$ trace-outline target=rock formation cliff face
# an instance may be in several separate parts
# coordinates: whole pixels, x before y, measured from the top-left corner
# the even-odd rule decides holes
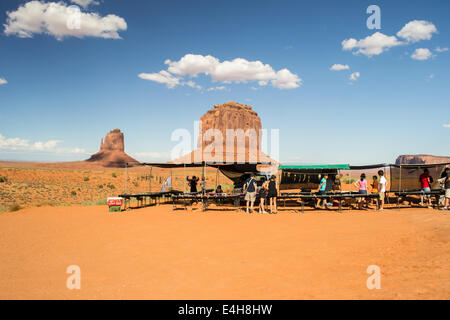
[[[201,161],[226,163],[233,162],[265,162],[278,163],[261,152],[260,130],[262,129],[261,120],[256,112],[250,106],[230,101],[220,105],[216,105],[205,113],[200,119],[200,127],[196,150],[185,156],[175,160],[176,163],[203,162]],[[227,136],[227,130],[231,130],[240,137],[230,139]],[[234,147],[232,148],[227,147],[227,138]],[[221,141],[216,135],[220,131]]]
[[[112,130],[106,135],[104,139],[102,138],[101,140],[100,151],[105,150],[116,150],[124,152],[124,136],[122,132],[118,129],[113,129],[115,130]]]
[[[431,164],[442,163],[446,163],[450,162],[450,157],[443,156],[423,155],[401,155],[396,159],[396,163],[397,165],[404,164]]]
[[[214,108],[209,110],[200,118],[201,126],[200,134],[198,142],[198,147],[202,147],[204,148],[212,142],[200,139],[204,133],[211,129],[217,129],[222,133],[224,146],[226,142],[226,133],[227,129],[241,129],[245,132],[249,129],[254,129],[257,136],[257,143],[256,148],[259,148],[259,136],[261,128],[261,121],[257,113],[253,111],[251,106],[245,105],[230,101],[220,105],[214,105]]]
[[[127,162],[129,166],[134,166],[138,161],[131,157],[124,152],[124,136],[122,132],[118,129],[114,129],[109,132],[105,137],[101,139],[100,151],[91,156],[87,161],[97,163],[103,166],[108,167],[124,167]]]

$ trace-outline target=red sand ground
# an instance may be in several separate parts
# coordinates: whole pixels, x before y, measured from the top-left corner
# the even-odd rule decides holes
[[[373,211],[346,211],[342,213],[319,211],[301,214],[283,210],[278,216],[240,213],[233,211],[210,211],[203,213],[199,210],[173,211],[169,204],[121,213],[108,213],[105,206],[81,207],[41,207],[0,214],[0,299],[121,299],[348,299],[450,299],[450,233],[449,214],[429,209],[391,209],[381,213]],[[66,267],[77,264],[81,269],[81,290],[67,290],[66,285]],[[366,270],[369,265],[379,265],[382,274],[380,290],[367,290],[366,283],[368,276]]]

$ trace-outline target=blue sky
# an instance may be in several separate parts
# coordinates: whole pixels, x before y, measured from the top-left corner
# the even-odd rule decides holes
[[[280,128],[280,161],[285,162],[308,163],[346,163],[357,164],[393,162],[397,155],[423,153],[447,156],[450,145],[450,51],[450,36],[450,1],[129,1],[111,0],[95,1],[81,10],[83,17],[79,30],[69,30],[58,22],[59,17],[44,12],[51,1],[43,1],[33,10],[25,10],[31,1],[1,0],[0,5],[0,110],[0,160],[70,161],[84,159],[98,150],[101,138],[111,129],[120,128],[125,134],[126,152],[144,161],[165,161],[175,143],[169,139],[176,128],[185,128],[193,132],[193,124],[213,105],[233,101],[251,105],[261,117],[263,128]],[[367,6],[377,4],[381,10],[381,30],[367,29]],[[189,54],[195,55],[193,60],[202,62],[208,55],[216,59],[207,75],[199,64],[187,65],[182,58]],[[236,58],[266,71],[241,74],[232,70]],[[179,83],[170,89],[166,84],[146,79],[163,70]],[[58,2],[59,8],[88,1]],[[329,70],[336,63],[349,68],[339,71]],[[48,23],[47,27],[35,27],[34,20]],[[287,81],[278,71],[288,69]],[[90,29],[82,23],[89,19]]]

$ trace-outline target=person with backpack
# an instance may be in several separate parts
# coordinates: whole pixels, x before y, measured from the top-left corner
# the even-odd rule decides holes
[[[252,213],[253,211],[254,201],[255,203],[256,197],[257,185],[254,173],[252,173],[245,183],[244,186],[243,190],[245,195],[246,207],[246,213]]]

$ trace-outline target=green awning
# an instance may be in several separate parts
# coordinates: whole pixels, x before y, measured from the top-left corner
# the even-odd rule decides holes
[[[350,168],[348,164],[333,164],[329,165],[281,165],[278,169],[285,170],[312,170],[331,169],[338,169],[349,170]]]

